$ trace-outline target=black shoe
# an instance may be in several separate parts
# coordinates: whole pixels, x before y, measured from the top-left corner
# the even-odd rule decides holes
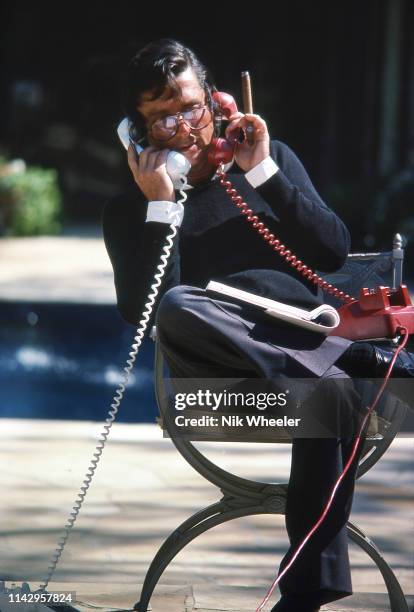
[[[384,378],[393,357],[396,349],[387,349],[368,342],[354,342],[335,364],[342,368],[351,378],[360,379],[376,379],[379,384]],[[413,407],[414,391],[414,354],[404,349],[399,354],[393,367],[387,389],[390,393],[403,402],[408,407]]]
[[[272,608],[271,612],[318,612],[320,609],[320,607],[310,603],[307,603],[303,597],[297,597],[289,595],[283,595],[277,604]]]
[[[336,363],[341,368],[352,377],[365,378],[384,378],[396,350],[388,350],[368,342],[354,342],[347,350]],[[398,354],[398,356],[391,373],[391,378],[414,378],[414,354],[404,349]]]
[[[414,355],[405,349],[403,349],[399,354],[394,365],[391,373],[391,377],[396,378],[414,378]],[[388,368],[395,353],[395,351],[386,350],[374,345],[376,363],[376,367],[380,376],[384,376]]]

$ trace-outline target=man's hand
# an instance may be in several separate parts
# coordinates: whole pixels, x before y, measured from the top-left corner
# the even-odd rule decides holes
[[[166,170],[166,162],[169,151],[168,149],[159,150],[154,147],[149,147],[143,150],[138,158],[132,144],[128,149],[128,163],[135,181],[146,197],[148,201],[158,201],[163,200],[175,202],[175,194],[172,181]]]
[[[230,117],[230,122],[226,130],[226,137],[230,139],[237,138],[239,129],[246,130],[249,123],[253,127],[252,138],[252,144],[248,144],[246,137],[242,143],[237,143],[235,151],[235,160],[238,165],[246,173],[270,155],[270,150],[269,144],[270,139],[266,123],[261,117],[255,114],[243,114],[239,112]]]

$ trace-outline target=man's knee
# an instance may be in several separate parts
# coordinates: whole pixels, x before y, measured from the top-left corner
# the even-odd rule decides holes
[[[156,323],[158,331],[167,330],[172,330],[178,327],[182,327],[188,318],[190,297],[193,288],[183,285],[179,285],[168,290],[163,296],[158,307],[156,317]]]
[[[296,390],[295,386],[299,383],[298,392],[302,397],[297,409],[297,414],[302,418],[301,425],[306,437],[319,439],[330,438],[339,439],[353,435],[358,418],[360,406],[360,399],[354,388],[353,381],[347,377],[343,378],[333,376],[328,378],[310,379],[303,381],[293,379],[291,383],[294,394]]]

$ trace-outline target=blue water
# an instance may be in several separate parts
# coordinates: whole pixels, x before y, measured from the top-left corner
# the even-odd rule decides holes
[[[135,329],[122,320],[115,306],[14,302],[0,302],[0,417],[15,418],[66,419],[103,421],[106,417],[118,383],[122,378],[122,370],[128,357]],[[154,347],[151,339],[146,339],[141,347],[130,384],[127,389],[117,417],[117,422],[154,422],[158,413],[153,386],[153,363]],[[403,429],[414,432],[414,412],[410,411]]]
[[[0,302],[0,417],[96,420],[100,421],[105,419],[130,348],[135,330],[121,319],[115,306]],[[158,413],[153,388],[153,342],[147,338],[141,347],[130,385],[127,390],[116,421],[122,422],[154,422]]]

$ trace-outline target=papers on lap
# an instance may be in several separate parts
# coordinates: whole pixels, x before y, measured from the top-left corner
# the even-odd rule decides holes
[[[304,328],[327,335],[339,325],[340,319],[338,312],[330,305],[324,304],[309,311],[267,298],[261,297],[249,292],[238,289],[225,284],[214,281],[210,281],[206,287],[206,291],[227,296],[235,299],[239,301],[253,305],[264,311],[266,314]]]

